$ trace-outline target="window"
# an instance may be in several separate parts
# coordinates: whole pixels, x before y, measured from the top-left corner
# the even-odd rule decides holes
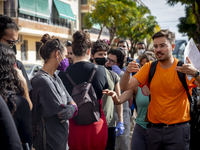
[[[24,42],[25,43],[21,44],[21,59],[22,61],[26,61],[28,58],[28,52],[27,54],[28,50],[28,40],[24,40]]]
[[[17,9],[15,9],[16,5],[16,2],[12,0],[5,0],[7,1],[3,1],[4,12],[4,16],[5,15],[12,17],[16,17],[17,15]]]
[[[81,29],[83,30],[85,28],[84,25],[83,18],[86,13],[81,13]]]
[[[81,0],[81,4],[87,4],[87,0]]]
[[[42,45],[42,43],[40,42],[36,42],[36,60],[41,60],[40,52],[40,48]]]

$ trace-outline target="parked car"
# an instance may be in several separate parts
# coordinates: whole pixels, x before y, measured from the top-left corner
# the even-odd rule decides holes
[[[25,69],[28,77],[30,81],[33,77],[34,77],[37,72],[42,68],[42,66],[37,64],[24,64]]]

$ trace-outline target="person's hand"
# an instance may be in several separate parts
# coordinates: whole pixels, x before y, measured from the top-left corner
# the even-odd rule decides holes
[[[64,109],[58,113],[57,114],[59,119],[62,119],[61,123],[66,122],[64,121],[68,120],[73,117],[73,115],[76,110],[75,106],[71,105],[65,105],[63,104],[61,105]]]
[[[120,101],[120,100],[117,95],[116,92],[115,92],[111,90],[106,89],[104,90],[103,90],[102,94],[106,94],[107,96],[111,96],[115,104],[117,105],[121,104]]]
[[[121,73],[121,69],[116,65],[112,65],[114,66],[111,66],[112,70],[113,71],[119,75]]]
[[[186,74],[189,75],[195,76],[197,72],[197,70],[192,64],[188,57],[186,57],[186,60],[189,62],[186,64],[181,65],[183,66],[176,66],[175,70]]]
[[[133,61],[129,63],[127,67],[125,72],[131,73],[134,72],[138,72],[139,71],[139,67],[138,66],[140,65],[135,62],[137,61]]]
[[[117,126],[116,125],[115,132],[118,132],[116,135],[116,136],[122,135],[125,128],[124,128],[124,124],[122,122],[118,122]],[[119,131],[119,132],[118,132]]]

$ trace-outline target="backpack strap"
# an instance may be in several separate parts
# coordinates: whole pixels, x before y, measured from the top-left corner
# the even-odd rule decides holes
[[[98,67],[98,65],[94,64],[93,71],[90,78],[89,77],[88,83],[91,83],[92,79],[93,79],[94,75],[95,74]]]
[[[77,85],[75,83],[69,75],[67,72],[66,76],[74,87],[75,86]]]
[[[181,82],[183,86],[187,93],[188,98],[190,102],[192,101],[191,96],[189,92],[189,91],[186,81],[185,74],[177,71],[179,79]],[[178,61],[177,67],[178,66],[182,66],[184,63],[182,61]]]
[[[150,88],[150,84],[153,77],[155,73],[157,64],[158,64],[158,63],[157,59],[155,62],[154,60],[151,64],[150,70],[149,73],[149,80],[148,78],[149,86],[149,90]],[[149,96],[149,103],[151,100],[151,93]]]
[[[148,79],[149,82],[149,86],[150,84],[152,79],[155,73],[157,64],[158,64],[158,63],[157,59],[155,62],[154,60],[151,64],[150,70],[149,73],[149,81]]]

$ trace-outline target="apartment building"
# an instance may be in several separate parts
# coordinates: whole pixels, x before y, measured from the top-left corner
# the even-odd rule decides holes
[[[17,59],[18,59],[25,63],[36,63],[41,64],[42,60],[39,54],[39,49],[42,44],[40,41],[41,37],[46,33],[59,37],[62,41],[68,40],[72,40],[73,33],[77,30],[84,30],[86,33],[88,30],[84,28],[83,21],[83,17],[86,12],[89,11],[89,7],[87,4],[87,0],[0,0],[0,14],[8,15],[13,18],[20,27],[19,36],[19,41],[20,41],[17,45]],[[97,38],[100,30],[98,26],[94,26],[89,32],[92,41],[95,41]],[[101,36],[104,38],[109,39],[109,32],[107,31]]]

